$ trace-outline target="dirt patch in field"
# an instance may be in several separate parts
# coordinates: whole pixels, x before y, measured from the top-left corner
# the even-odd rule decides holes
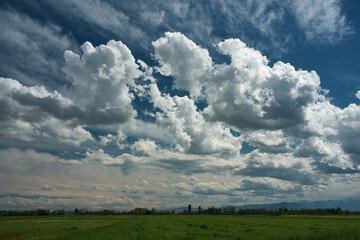
[[[0,240],[10,239],[14,239],[16,236],[13,234],[0,233]]]

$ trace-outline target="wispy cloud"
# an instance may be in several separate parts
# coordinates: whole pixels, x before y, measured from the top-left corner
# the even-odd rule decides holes
[[[327,1],[315,0],[297,0],[292,2],[293,4],[293,10],[295,14],[296,19],[299,25],[304,32],[307,40],[317,44],[326,44],[328,43],[335,44],[342,41],[345,38],[354,33],[354,31],[348,22],[345,15],[341,10],[341,0],[331,0]]]
[[[31,85],[42,83],[46,83],[52,87],[58,87],[64,83],[63,76],[61,69],[61,62],[58,58],[65,50],[73,46],[74,40],[65,34],[62,29],[58,25],[50,23],[42,23],[21,12],[0,10],[0,20],[3,24],[0,25],[0,30],[2,33],[0,37],[0,53],[2,56],[0,62],[0,70],[3,76],[16,78],[26,84]]]

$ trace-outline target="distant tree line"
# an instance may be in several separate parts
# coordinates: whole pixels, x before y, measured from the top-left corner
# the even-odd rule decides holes
[[[275,216],[280,215],[351,215],[360,215],[360,211],[341,210],[341,207],[324,209],[320,208],[312,209],[296,209],[283,207],[279,208],[272,208],[268,209],[264,208],[250,209],[243,209],[241,208],[237,210],[233,207],[217,208],[213,206],[203,210],[200,205],[196,210],[193,210],[190,204],[188,208],[176,214],[174,210],[161,210],[142,208],[136,208],[129,211],[118,211],[105,209],[100,211],[94,211],[86,209],[80,209],[76,208],[73,210],[56,210],[52,211],[44,209],[28,210],[0,210],[0,216],[46,216],[53,215],[51,216],[62,215],[176,215],[174,214],[181,215],[271,215]]]

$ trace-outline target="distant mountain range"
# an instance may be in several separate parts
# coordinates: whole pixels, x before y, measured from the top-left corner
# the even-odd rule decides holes
[[[355,196],[357,197],[353,197],[339,200],[316,201],[310,202],[311,201],[291,202],[281,202],[279,203],[261,204],[243,205],[239,206],[235,206],[237,210],[238,209],[241,208],[246,209],[246,208],[250,209],[259,208],[267,208],[265,209],[276,208],[285,207],[289,209],[291,208],[296,209],[304,209],[327,208],[335,208],[339,207],[344,210],[360,210],[360,196]]]
[[[240,208],[245,209],[251,209],[264,208],[268,209],[285,207],[289,209],[293,208],[294,209],[305,209],[328,208],[335,208],[339,207],[343,210],[349,210],[353,211],[356,210],[360,210],[360,196],[356,196],[354,197],[338,200],[317,201],[309,202],[311,201],[289,202],[285,202],[265,204],[255,204],[235,206],[236,210]],[[180,207],[182,208],[170,209],[176,212],[181,212],[188,209],[186,207]],[[193,211],[197,211],[197,206],[193,206]],[[224,206],[220,208],[228,208],[234,206]]]

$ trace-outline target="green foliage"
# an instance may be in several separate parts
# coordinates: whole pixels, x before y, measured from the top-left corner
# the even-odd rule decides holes
[[[133,215],[145,215],[156,214],[156,210],[154,209],[150,210],[146,208],[136,208],[134,209],[129,212],[128,213],[128,214]]]

